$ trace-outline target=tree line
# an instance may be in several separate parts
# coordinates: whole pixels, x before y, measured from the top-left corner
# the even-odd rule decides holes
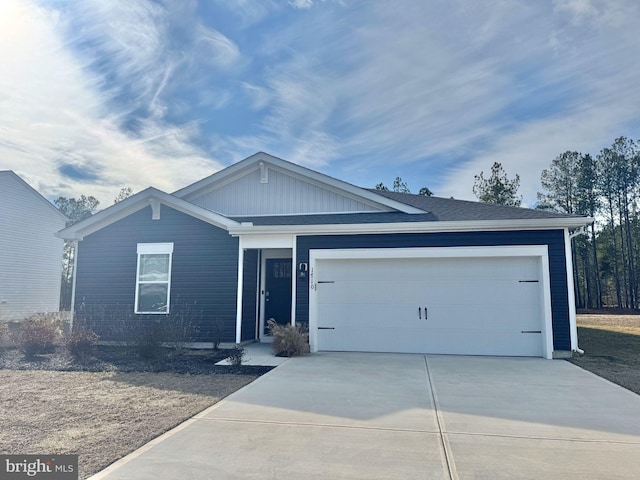
[[[640,207],[640,142],[623,136],[615,139],[611,146],[603,148],[594,156],[588,153],[569,151],[559,154],[541,174],[542,191],[537,194],[536,209],[560,213],[592,217],[596,220],[585,231],[573,236],[571,242],[576,303],[577,308],[590,309],[613,307],[624,309],[640,309],[640,303]],[[509,178],[500,163],[495,162],[488,177],[482,172],[474,177],[473,192],[480,202],[519,207],[523,198],[517,194],[521,177]],[[397,176],[392,191],[410,193],[405,182]],[[383,183],[376,185],[376,189],[389,190]]]
[[[626,137],[618,137],[610,147],[603,148],[596,156],[575,151],[566,151],[555,158],[548,169],[542,170],[541,181],[544,192],[538,193],[538,204],[536,208],[592,217],[596,220],[585,233],[572,239],[572,247],[574,254],[574,279],[576,291],[576,304],[578,308],[589,308],[614,307],[637,310],[640,305],[637,267],[640,263],[640,220],[638,208],[640,201],[640,149],[637,142]]]
[[[536,209],[574,215],[588,216],[597,219],[582,234],[573,236],[571,242],[576,303],[577,308],[597,309],[607,307],[630,309],[640,309],[640,282],[638,270],[640,263],[640,143],[623,136],[594,156],[588,153],[569,151],[559,154],[541,174],[542,192],[538,192]],[[486,179],[483,171],[474,177],[473,192],[480,202],[520,207],[522,199],[517,193],[521,179],[517,174],[510,180],[499,162],[495,162],[491,169],[491,175]],[[69,219],[69,226],[97,212],[99,203],[94,197],[81,195],[78,199],[59,197],[54,203]],[[67,242],[64,248],[62,306],[68,308],[70,302],[74,252],[72,242]],[[392,192],[410,193],[408,186],[399,176],[393,181]],[[113,201],[117,203],[132,194],[131,188],[124,187]],[[428,187],[421,187],[419,195],[432,196],[433,192]],[[391,190],[380,182],[374,187],[379,190]]]

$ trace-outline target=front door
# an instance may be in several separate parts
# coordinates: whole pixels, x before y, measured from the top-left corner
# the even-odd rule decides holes
[[[264,328],[263,335],[269,335],[267,321],[272,318],[279,324],[289,324],[291,320],[292,296],[292,258],[267,258],[265,261],[265,268],[264,309]]]

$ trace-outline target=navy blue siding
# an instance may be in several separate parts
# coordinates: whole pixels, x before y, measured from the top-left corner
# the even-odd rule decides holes
[[[242,325],[241,336],[242,341],[249,340],[256,339],[257,307],[258,275],[258,263],[259,259],[258,250],[246,250],[244,254],[243,279]]]
[[[238,239],[229,236],[229,232],[162,205],[160,220],[152,220],[151,208],[147,207],[88,236],[79,243],[75,306],[78,319],[83,320],[105,340],[123,340],[129,335],[132,322],[154,321],[166,325],[177,320],[188,327],[191,341],[212,341],[217,327],[221,327],[221,342],[235,342]],[[155,243],[174,242],[170,299],[171,309],[170,315],[135,315],[134,308],[136,279],[137,243]]]
[[[455,233],[389,234],[302,236],[297,238],[297,263],[309,262],[309,249],[379,248],[441,247],[460,246],[539,245],[549,245],[549,259],[552,318],[554,338],[554,350],[570,350],[570,332],[564,240],[564,232],[560,230],[544,231],[471,232]],[[307,323],[309,311],[309,295],[308,280],[298,279],[297,288],[296,321]]]

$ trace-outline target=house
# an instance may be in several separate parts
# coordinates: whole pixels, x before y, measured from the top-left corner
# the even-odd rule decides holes
[[[260,152],[170,195],[151,187],[58,233],[60,237],[77,242],[78,250],[74,302],[76,314],[105,339],[118,336],[116,325],[133,325],[150,320],[170,324],[188,312],[198,312],[191,341],[210,342],[218,326],[225,342],[270,341],[266,321],[308,323],[311,350],[355,351],[561,357],[578,348],[571,265],[570,235],[593,219],[526,209],[439,198],[364,189]]]
[[[63,246],[64,241],[54,235],[65,226],[67,218],[47,200],[16,174],[12,171],[0,171],[0,320],[19,320],[37,313],[59,311]]]

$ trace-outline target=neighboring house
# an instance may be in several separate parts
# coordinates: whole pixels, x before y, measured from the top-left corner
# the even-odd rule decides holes
[[[47,200],[12,171],[0,171],[0,320],[17,320],[25,318],[35,313],[50,312],[58,312],[60,301],[61,274],[63,247],[63,240],[54,235],[65,226],[67,218]]]
[[[280,323],[298,322],[309,325],[311,351],[321,350],[561,357],[578,348],[571,268],[570,234],[593,219],[511,207],[364,189],[260,152],[170,195],[151,187],[58,233],[60,237],[78,242],[75,299],[76,314],[105,339],[118,339],[118,325],[137,325],[152,319],[166,326],[197,312],[193,342],[211,342],[216,328],[221,327],[224,342],[270,341],[266,321],[272,317]]]

